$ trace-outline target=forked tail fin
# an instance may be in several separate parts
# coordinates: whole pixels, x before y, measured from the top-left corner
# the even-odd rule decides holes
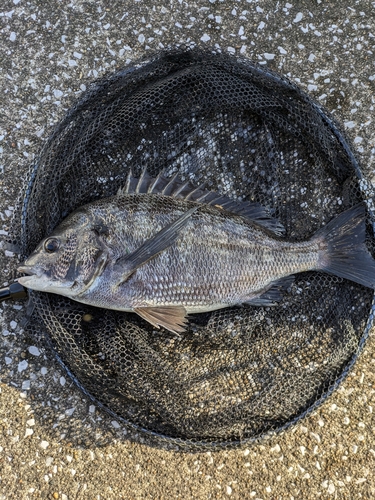
[[[375,288],[375,262],[365,245],[365,208],[364,204],[360,204],[342,213],[317,232],[314,237],[314,240],[320,240],[323,251],[320,252],[318,269],[355,282],[370,288]]]

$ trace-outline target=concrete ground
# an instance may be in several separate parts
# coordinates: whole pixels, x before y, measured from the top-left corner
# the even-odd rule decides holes
[[[260,0],[160,1],[111,2],[74,0],[53,2],[16,0],[2,0],[0,10],[1,84],[0,113],[0,234],[6,234],[14,204],[22,184],[22,177],[47,138],[53,125],[60,120],[87,82],[148,52],[179,43],[199,42],[246,56],[286,75],[323,104],[344,126],[368,178],[375,182],[375,141],[374,112],[375,90],[375,3],[365,0],[276,2]],[[85,398],[59,366],[55,359],[22,330],[20,322],[25,313],[24,303],[2,303],[0,310],[2,333],[0,349],[0,499],[146,499],[185,498],[314,499],[318,497],[345,499],[375,498],[375,342],[372,334],[353,370],[340,388],[315,412],[292,429],[267,441],[239,450],[191,454],[146,445],[141,437],[130,433],[125,436],[122,428]],[[1,285],[16,275],[17,257],[1,250]]]

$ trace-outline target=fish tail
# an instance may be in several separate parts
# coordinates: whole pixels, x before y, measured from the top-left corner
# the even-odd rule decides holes
[[[375,288],[375,261],[370,254],[365,244],[365,206],[360,204],[342,213],[317,232],[314,238],[322,249],[319,253],[319,260],[318,269],[355,282],[370,288]]]

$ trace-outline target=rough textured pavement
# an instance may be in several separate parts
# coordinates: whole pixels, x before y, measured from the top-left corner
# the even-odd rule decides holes
[[[285,74],[322,103],[343,124],[368,178],[375,182],[375,133],[374,120],[375,82],[375,2],[348,0],[337,2],[232,1],[205,0],[193,3],[178,1],[92,2],[79,0],[48,2],[41,1],[3,0],[0,9],[1,92],[0,107],[0,235],[6,235],[12,210],[26,171],[51,131],[89,81],[148,52],[179,43],[201,43],[246,56]],[[235,498],[274,499],[327,498],[354,499],[375,497],[375,342],[372,334],[350,375],[335,394],[314,413],[294,428],[265,442],[240,450],[191,454],[146,445],[140,436],[124,433],[124,429],[88,401],[60,368],[53,356],[25,334],[20,325],[25,309],[24,304],[3,303],[0,308],[2,331],[0,350],[0,499],[94,499]],[[17,257],[1,249],[1,285],[16,275]]]

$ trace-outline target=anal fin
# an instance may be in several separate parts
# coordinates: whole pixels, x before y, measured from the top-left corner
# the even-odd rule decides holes
[[[259,306],[268,307],[277,305],[277,303],[281,301],[283,297],[283,292],[289,288],[293,284],[294,280],[294,275],[290,275],[272,283],[269,288],[264,291],[258,296],[245,301],[246,304],[254,306]]]
[[[163,327],[173,333],[177,334],[184,332],[187,321],[185,308],[182,306],[158,306],[153,307],[144,307],[134,308],[133,311],[157,328]]]

